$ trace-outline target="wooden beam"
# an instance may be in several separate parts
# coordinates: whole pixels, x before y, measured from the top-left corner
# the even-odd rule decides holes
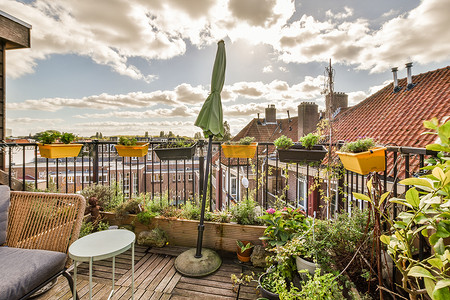
[[[0,10],[0,40],[3,40],[5,42],[7,50],[11,49],[26,48],[30,48],[30,35],[31,25],[28,24]]]

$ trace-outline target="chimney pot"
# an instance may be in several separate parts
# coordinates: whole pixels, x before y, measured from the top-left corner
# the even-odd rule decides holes
[[[407,90],[408,90],[412,89],[415,85],[412,81],[412,62],[406,64],[407,74]]]
[[[394,91],[393,89],[394,93],[395,93],[401,90],[401,89],[398,85],[398,79],[397,74],[398,68],[396,67],[394,67],[390,70],[392,70],[394,82]]]

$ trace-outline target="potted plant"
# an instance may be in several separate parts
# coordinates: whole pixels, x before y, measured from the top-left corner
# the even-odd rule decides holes
[[[250,257],[254,246],[250,241],[243,241],[237,240],[237,251],[236,251],[238,259],[242,262],[246,262],[250,261]]]
[[[273,271],[269,271],[261,275],[258,280],[258,286],[260,290],[262,297],[271,300],[280,300],[278,292],[279,289],[283,290],[287,290],[287,284],[285,279],[283,275],[276,269]]]
[[[353,142],[345,143],[337,153],[345,169],[362,175],[366,175],[371,172],[380,172],[385,170],[385,153],[386,147],[376,147],[372,138],[364,138]]]
[[[195,153],[197,143],[190,141],[181,140],[172,141],[167,143],[163,143],[158,146],[154,150],[160,160],[188,159],[191,159]]]
[[[141,157],[145,156],[148,152],[148,147],[149,143],[142,142],[138,143],[136,139],[132,138],[120,137],[119,142],[115,147],[117,151],[119,156],[126,157]]]
[[[289,138],[284,135],[274,141],[276,147],[279,155],[279,159],[281,162],[292,163],[310,162],[321,161],[325,156],[327,152],[323,145],[317,145],[317,144],[321,136],[311,133],[299,139],[299,143],[295,143]]]
[[[42,133],[38,137],[39,142],[38,145],[41,156],[47,158],[56,158],[73,157],[77,157],[83,145],[81,144],[73,144],[72,141],[74,141],[76,137],[73,133],[64,133],[62,134],[57,131],[47,131]],[[60,143],[54,143],[59,139]]]
[[[241,138],[237,144],[233,144],[229,142],[222,145],[222,149],[225,157],[230,158],[253,158],[255,155],[257,148],[258,143],[254,142],[255,138],[247,136],[248,137]]]

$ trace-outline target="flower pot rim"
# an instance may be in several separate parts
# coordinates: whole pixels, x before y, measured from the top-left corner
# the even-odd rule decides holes
[[[356,153],[348,152],[336,151],[336,154],[341,155],[355,156],[367,154],[372,153],[376,151],[383,151],[387,150],[387,147],[379,146],[371,148],[367,151],[365,151]]]

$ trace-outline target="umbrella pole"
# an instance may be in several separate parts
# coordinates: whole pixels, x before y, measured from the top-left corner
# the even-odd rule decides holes
[[[212,155],[212,135],[210,135],[209,138],[207,154],[206,166],[205,177],[203,183],[204,183],[203,187],[202,202],[200,221],[200,222],[198,226],[198,234],[196,251],[195,258],[201,258],[202,256],[202,245],[204,226],[204,218],[206,206],[206,200],[208,184],[209,174],[209,168]]]

